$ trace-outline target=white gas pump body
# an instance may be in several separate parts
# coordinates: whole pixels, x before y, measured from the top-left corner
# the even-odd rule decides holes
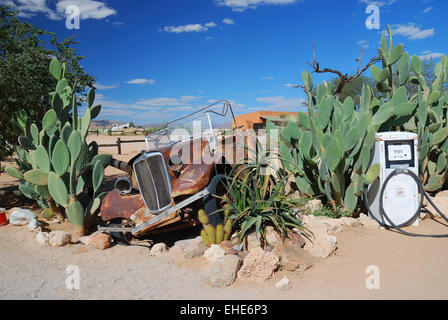
[[[368,187],[367,198],[371,213],[371,218],[373,218],[382,224],[383,221],[380,215],[379,200],[380,192],[387,177],[396,169],[407,169],[414,172],[418,177],[418,137],[416,133],[402,132],[382,132],[376,134],[375,143],[375,149],[372,164],[379,163],[381,168],[379,178]],[[399,174],[392,177],[387,184],[383,197],[383,205],[384,211],[391,220],[397,226],[418,225],[418,215],[414,216],[419,206],[419,191],[418,186],[411,176],[403,174]],[[391,226],[389,222],[384,217],[384,222],[387,226]]]

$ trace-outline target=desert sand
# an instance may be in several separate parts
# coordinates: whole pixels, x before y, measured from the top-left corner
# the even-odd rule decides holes
[[[212,288],[206,281],[208,266],[204,258],[185,259],[182,255],[172,252],[164,253],[158,256],[149,256],[149,249],[154,242],[163,241],[170,245],[176,240],[197,235],[197,229],[165,237],[136,241],[130,246],[115,245],[103,251],[78,244],[59,247],[38,246],[34,233],[23,227],[8,225],[0,228],[0,299],[230,299],[234,300],[247,299],[448,299],[448,279],[446,275],[448,260],[448,239],[418,238],[409,237],[383,229],[371,229],[359,226],[346,228],[336,235],[339,247],[332,256],[323,260],[316,260],[313,267],[301,274],[282,271],[277,272],[272,279],[261,283],[244,282],[238,279],[232,286],[225,288]],[[1,206],[8,208],[15,207],[17,181],[2,173],[0,177]],[[423,233],[448,233],[448,227],[439,220],[424,219],[418,227],[407,227],[407,231]],[[80,273],[80,290],[70,290],[66,288],[66,270],[69,265],[78,266]],[[380,289],[370,289],[366,288],[366,280],[370,274],[366,273],[366,268],[372,265],[377,266],[380,273]],[[125,161],[145,147],[144,143],[123,145],[123,155],[113,157]],[[112,181],[122,173],[115,168],[107,168],[105,190],[113,187]],[[286,290],[277,289],[274,284],[285,275],[291,280],[291,287]],[[117,137],[91,136],[100,143],[113,143]],[[116,153],[116,148],[103,148],[101,152]],[[33,208],[32,203],[26,203],[22,207]],[[121,139],[140,139],[129,136]]]

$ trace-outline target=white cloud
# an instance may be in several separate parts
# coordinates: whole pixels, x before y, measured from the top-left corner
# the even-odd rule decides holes
[[[126,82],[128,84],[136,84],[140,85],[147,84],[155,84],[155,79],[154,79],[137,78]]]
[[[90,19],[102,19],[112,15],[114,15],[118,12],[116,10],[108,6],[104,3],[99,1],[89,0],[60,0],[56,5],[56,9],[60,16],[65,16],[66,8],[70,5],[75,5],[79,7],[80,11],[80,16],[81,20]]]
[[[423,39],[433,36],[435,32],[435,28],[425,29],[421,29],[420,27],[413,23],[408,23],[407,25],[401,24],[390,25],[392,35],[399,35],[407,38],[412,40]]]
[[[302,98],[286,98],[282,96],[272,96],[268,97],[260,97],[255,100],[266,103],[269,107],[280,108],[297,108],[301,107],[306,100]]]
[[[301,2],[304,0],[214,0],[219,6],[223,6],[230,7],[233,11],[240,12],[244,11],[247,9],[255,9],[260,6],[265,5],[283,5],[292,4],[297,2]]]
[[[81,20],[90,19],[102,19],[117,13],[116,10],[106,5],[104,2],[91,0],[58,0],[53,10],[48,5],[46,0],[0,0],[0,5],[8,5],[19,12],[19,16],[24,17],[32,17],[37,14],[42,13],[52,20],[60,20],[66,17],[66,8],[70,5],[75,5],[79,7]]]
[[[422,11],[420,11],[424,14],[428,13],[429,12],[435,8],[432,6],[431,6],[427,8]]]
[[[15,10],[19,11],[19,16],[29,18],[34,16],[37,14],[42,13],[46,15],[50,19],[54,20],[61,19],[58,15],[49,8],[46,3],[46,0],[0,0],[0,5],[5,6],[10,6]]]
[[[102,105],[102,110],[100,115],[100,119],[120,119],[124,121],[134,121],[140,123],[162,122],[176,118],[179,112],[189,112],[197,110],[195,103],[195,100],[201,97],[185,96],[177,98],[161,98],[141,99],[133,102],[125,103],[114,101],[100,93],[97,93],[95,103]]]
[[[366,40],[361,40],[356,43],[363,49],[367,49],[369,46]]]
[[[235,24],[234,20],[226,18],[222,20],[222,23],[229,25],[233,25]]]
[[[377,1],[371,0],[359,0],[359,2],[364,4],[367,5],[375,5],[379,7],[385,6],[389,6],[398,1],[396,0],[382,0],[384,1],[378,0]]]
[[[173,33],[195,32],[200,32],[207,31],[209,27],[203,26],[200,24],[187,24],[189,25],[175,26],[166,26],[162,29],[159,29],[159,31],[163,31]]]
[[[158,98],[142,99],[138,101],[137,100],[137,104],[147,106],[183,106],[191,104],[194,101],[200,98],[201,97],[191,96],[182,96],[178,98],[172,98],[162,97]]]
[[[104,90],[113,89],[117,87],[117,85],[116,84],[110,85],[104,85],[97,82],[94,85],[94,87],[98,90]]]
[[[440,57],[444,54],[436,52],[432,52],[428,50],[424,51],[423,51],[421,55],[417,56],[422,60],[435,59],[441,58]]]
[[[267,77],[263,77],[262,80],[273,80],[276,78],[272,76],[265,76]]]
[[[237,112],[241,112],[245,110],[246,110],[247,107],[246,104],[242,104],[238,103],[233,100],[228,100],[231,106],[233,111],[236,113]],[[213,99],[209,99],[208,101],[207,99],[207,103],[212,104],[220,100]]]
[[[206,27],[210,28],[218,26],[213,22],[208,22],[210,23],[206,23],[205,26]]]
[[[207,31],[210,27],[211,28],[217,27],[217,24],[213,22],[208,22],[203,25],[201,24],[190,24],[178,26],[166,26],[160,29],[158,30],[172,33],[199,32]]]

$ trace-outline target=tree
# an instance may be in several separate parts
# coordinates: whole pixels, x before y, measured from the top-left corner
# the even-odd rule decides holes
[[[47,69],[52,58],[56,57],[67,65],[67,78],[71,81],[77,79],[78,83],[74,90],[78,93],[85,92],[86,87],[91,87],[95,81],[94,77],[85,73],[79,62],[85,57],[78,56],[75,49],[70,47],[78,43],[73,41],[73,36],[59,43],[54,33],[42,30],[29,23],[21,21],[17,16],[17,12],[0,6],[0,132],[0,159],[12,154],[18,137],[32,120],[41,119],[51,104],[51,97],[47,94],[55,89],[56,82]],[[49,48],[46,43],[51,43]]]
[[[356,78],[344,83],[341,90],[338,94],[338,99],[343,102],[349,96],[354,100],[356,108],[360,103],[360,98],[362,94],[362,89],[363,85],[369,85],[372,89],[375,95],[379,95],[379,92],[376,88],[376,83],[374,79],[365,75],[361,75]],[[335,77],[330,79],[328,83],[332,91],[335,92],[339,86],[341,81],[340,77]],[[316,98],[317,92],[317,88],[318,87],[314,86],[311,92],[312,96]],[[308,99],[303,104],[306,108],[308,101]]]
[[[344,101],[349,96],[352,98],[356,106],[359,106],[360,102],[360,98],[362,94],[362,89],[363,85],[369,85],[373,90],[375,95],[379,94],[379,92],[376,88],[376,83],[374,79],[364,75],[362,75],[350,81],[351,82],[346,82],[343,87],[339,95],[339,100]],[[330,85],[333,89],[334,92],[340,83],[340,78],[334,78],[330,81]]]

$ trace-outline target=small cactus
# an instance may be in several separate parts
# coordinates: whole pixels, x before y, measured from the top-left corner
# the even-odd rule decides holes
[[[203,209],[200,209],[198,213],[198,216],[199,220],[204,226],[209,224],[209,221],[208,217]]]
[[[223,239],[224,237],[223,226],[222,224],[218,224],[216,227],[216,243],[220,243],[225,239]]]
[[[205,229],[202,229],[200,235],[201,233],[201,236],[205,245],[209,247],[211,244],[208,237],[207,232]]]
[[[210,224],[208,217],[203,209],[198,210],[198,217],[200,221],[203,225],[203,229],[201,231],[201,236],[205,244],[209,246],[212,244],[218,244],[225,240],[229,240],[230,238],[233,222],[232,224],[232,219],[228,218],[229,210],[225,210],[225,220],[224,225],[219,223],[216,227]]]
[[[51,208],[47,208],[42,210],[41,214],[44,219],[49,220],[53,219],[55,216],[55,214]]]

